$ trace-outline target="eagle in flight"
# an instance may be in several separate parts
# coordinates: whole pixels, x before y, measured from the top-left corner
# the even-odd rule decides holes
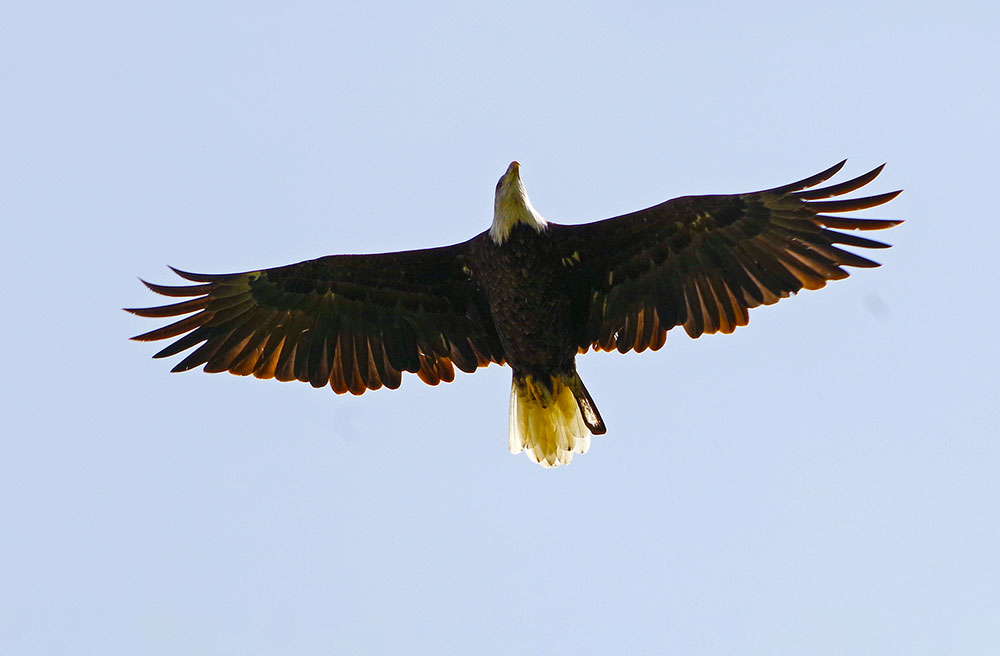
[[[339,394],[400,387],[403,372],[412,372],[429,385],[453,381],[455,367],[467,373],[494,363],[511,365],[513,378],[510,401],[509,448],[548,468],[569,463],[574,453],[586,453],[592,435],[607,432],[603,419],[577,372],[575,357],[590,350],[635,352],[662,348],[668,330],[681,325],[692,339],[707,333],[730,333],[748,323],[748,310],[849,275],[842,267],[874,267],[878,264],[841,247],[885,248],[889,245],[845,231],[886,229],[901,221],[851,218],[839,214],[883,205],[901,192],[829,201],[865,186],[880,173],[884,165],[851,180],[816,188],[840,171],[845,162],[797,182],[753,193],[681,197],[618,217],[576,226],[547,222],[530,203],[515,160],[498,182],[491,228],[467,241],[444,247],[382,254],[329,256],[276,268],[217,275],[173,271],[195,285],[169,286],[144,282],[152,292],[185,300],[162,306],[127,310],[142,317],[187,317],[132,339],[150,341],[178,338],[152,357],[170,357],[197,346],[171,370],[185,371],[204,365],[204,370],[328,386]]]

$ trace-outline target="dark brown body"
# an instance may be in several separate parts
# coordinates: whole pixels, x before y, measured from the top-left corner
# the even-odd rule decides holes
[[[574,315],[580,311],[572,306],[571,260],[565,261],[554,232],[549,230],[539,232],[529,226],[522,224],[513,228],[507,241],[499,246],[486,236],[476,240],[475,275],[487,298],[493,321],[507,361],[517,378],[529,375],[546,382],[550,376],[575,371],[576,337],[573,333]]]

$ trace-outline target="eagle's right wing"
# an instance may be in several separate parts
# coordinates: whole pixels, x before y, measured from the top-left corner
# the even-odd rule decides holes
[[[836,174],[845,163],[841,162],[827,170],[798,182],[767,190],[735,195],[680,197],[640,211],[593,223],[573,226],[553,225],[564,265],[574,267],[578,348],[620,351],[658,349],[665,343],[666,331],[681,324],[691,337],[718,332],[729,333],[748,322],[747,309],[773,303],[801,289],[820,289],[828,281],[849,276],[842,266],[873,267],[879,264],[838,247],[885,248],[887,244],[840,231],[845,230],[877,230],[897,225],[901,221],[864,219],[830,215],[879,206],[898,195],[898,191],[858,199],[822,200],[854,191],[869,183],[882,171],[882,166],[854,179],[818,189],[811,189]]]
[[[168,286],[145,283],[154,293],[190,299],[161,307],[130,309],[132,313],[146,317],[190,316],[132,339],[149,341],[180,337],[153,357],[167,357],[201,345],[172,369],[180,372],[204,365],[204,371],[308,382],[318,388],[329,384],[336,393],[362,394],[366,389],[398,388],[402,371],[415,372],[427,384],[454,380],[453,364],[466,373],[505,359],[485,298],[464,265],[468,242],[441,248],[372,255],[337,255],[271,269],[232,274],[208,275],[174,271],[197,285]]]

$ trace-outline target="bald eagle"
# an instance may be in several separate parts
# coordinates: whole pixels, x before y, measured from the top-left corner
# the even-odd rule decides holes
[[[842,231],[885,229],[901,221],[832,216],[882,205],[898,195],[899,191],[853,199],[824,200],[854,191],[874,180],[884,165],[851,180],[816,189],[842,169],[844,162],[797,182],[753,193],[682,197],[621,216],[582,225],[563,225],[547,222],[530,203],[515,160],[497,183],[492,227],[467,241],[444,247],[384,254],[327,256],[282,267],[211,276],[172,269],[194,285],[169,286],[143,282],[153,293],[187,299],[164,306],[127,310],[142,317],[187,317],[132,339],[150,341],[180,337],[152,357],[170,357],[197,346],[171,370],[185,371],[204,365],[204,371],[301,381],[341,393],[400,387],[403,372],[412,372],[429,385],[453,381],[455,367],[467,373],[493,363],[510,365],[513,375],[510,403],[509,447],[545,467],[569,464],[573,454],[587,452],[591,434],[605,434],[605,423],[576,370],[576,355],[592,350],[627,352],[661,349],[668,330],[681,325],[692,339],[707,333],[730,333],[748,323],[748,309],[849,276],[842,266],[875,267],[879,264],[840,247],[885,248],[889,245]]]

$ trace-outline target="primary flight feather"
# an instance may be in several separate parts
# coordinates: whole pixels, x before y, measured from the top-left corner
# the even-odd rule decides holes
[[[883,166],[848,181],[816,188],[841,170],[845,162],[798,182],[758,192],[677,198],[636,212],[588,224],[563,225],[546,222],[530,203],[516,162],[512,162],[497,185],[492,227],[466,242],[439,248],[369,255],[334,255],[282,267],[232,274],[209,275],[173,270],[194,285],[172,286],[145,283],[153,292],[186,300],[162,306],[127,310],[142,317],[187,317],[132,339],[144,341],[178,338],[153,357],[168,357],[193,348],[171,371],[185,371],[202,365],[205,371],[300,381],[358,395],[370,389],[399,387],[403,372],[412,372],[429,385],[453,381],[455,367],[468,373],[491,363],[509,364],[513,371],[509,434],[509,449],[547,467],[570,463],[573,453],[587,452],[591,434],[604,434],[605,424],[576,370],[575,356],[590,349],[625,352],[661,349],[669,329],[681,325],[691,337],[717,332],[728,333],[748,322],[748,309],[849,276],[842,266],[874,267],[878,264],[841,247],[886,248],[886,244],[843,231],[885,229],[901,221],[851,218],[839,214],[882,205],[898,195],[898,191],[859,198],[828,200],[859,189],[876,178]]]

